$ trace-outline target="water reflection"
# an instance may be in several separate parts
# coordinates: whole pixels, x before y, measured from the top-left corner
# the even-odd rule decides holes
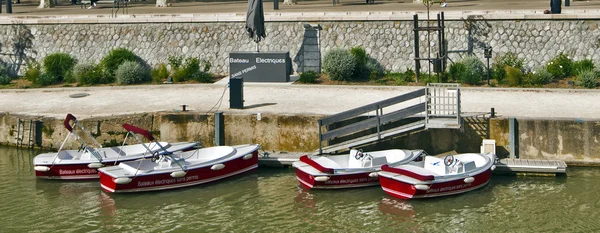
[[[389,198],[386,197],[381,199],[379,206],[379,210],[385,214],[392,215],[398,219],[396,220],[405,221],[409,221],[416,216],[415,211],[413,206],[408,200],[404,200],[396,199],[391,197]]]

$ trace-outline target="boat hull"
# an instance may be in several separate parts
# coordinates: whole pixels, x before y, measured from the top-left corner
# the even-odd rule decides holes
[[[474,178],[473,182],[469,183],[465,182],[466,176],[462,176],[447,180],[441,181],[437,181],[413,183],[406,182],[384,176],[379,176],[379,180],[382,188],[386,193],[394,197],[402,199],[430,198],[458,194],[474,190],[482,187],[488,184],[490,180],[492,171],[490,168],[476,175],[470,176]],[[416,189],[415,184],[426,185],[430,188],[426,190]]]
[[[251,153],[252,157],[246,160],[241,156],[231,160],[219,163],[224,165],[223,169],[217,170],[210,169],[215,165],[212,164],[187,170],[187,172],[184,176],[175,178],[171,176],[172,171],[143,175],[139,175],[132,178],[131,182],[124,184],[118,184],[115,178],[102,172],[99,173],[101,186],[106,192],[133,192],[154,191],[163,190],[186,187],[197,185],[214,181],[255,170],[258,166],[258,153],[256,150]]]
[[[148,158],[152,156],[152,153],[149,153],[142,150],[143,147],[139,146],[142,152],[132,154],[119,157],[105,158],[102,163],[95,160],[64,160],[55,162],[55,156],[57,153],[76,154],[80,157],[82,152],[77,150],[70,150],[54,153],[44,153],[39,155],[34,158],[34,162],[35,174],[37,178],[46,179],[78,180],[95,179],[99,179],[98,170],[99,167],[114,166],[122,162],[126,162],[144,158]],[[171,151],[186,151],[191,149],[199,143],[176,143],[168,146]],[[124,146],[129,150],[134,150],[137,145],[131,145],[129,146]],[[101,150],[110,151],[111,148],[102,148]],[[97,165],[102,164],[101,166]]]
[[[36,170],[35,174],[37,178],[48,179],[78,180],[93,179],[98,179],[99,177],[97,168],[91,168],[88,166],[90,163],[80,164],[64,164],[46,165],[43,167],[48,167],[48,171],[40,171]],[[108,163],[103,163],[103,166],[111,166],[115,164],[113,161]],[[120,162],[131,161],[129,160],[118,161]]]
[[[296,169],[296,176],[301,186],[307,189],[332,189],[355,188],[361,187],[374,186],[379,185],[379,179],[376,177],[370,177],[370,174],[374,171],[352,173],[344,174],[335,174],[319,176],[314,176],[305,172],[300,169]],[[314,179],[318,177],[328,177],[327,181],[318,181]]]

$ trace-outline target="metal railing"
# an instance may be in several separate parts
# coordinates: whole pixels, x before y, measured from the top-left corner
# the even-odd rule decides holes
[[[322,154],[323,150],[323,141],[338,137],[355,133],[365,130],[375,128],[377,129],[377,139],[381,141],[382,126],[388,123],[400,120],[407,117],[426,111],[426,102],[415,104],[408,107],[385,114],[384,115],[383,109],[409,100],[422,97],[426,95],[426,89],[420,89],[405,94],[363,106],[340,113],[323,118],[318,120],[319,130],[319,154]],[[375,111],[375,117],[368,118],[342,127],[331,130],[328,130],[329,126],[335,123],[341,122],[348,119],[360,116],[373,111]]]

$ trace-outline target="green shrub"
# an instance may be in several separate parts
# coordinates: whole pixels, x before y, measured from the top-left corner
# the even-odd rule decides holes
[[[598,80],[598,76],[596,72],[594,70],[588,69],[589,70],[584,70],[580,72],[579,76],[577,78],[577,85],[582,86],[588,88],[595,88],[597,85]]]
[[[189,79],[194,79],[193,76],[194,78],[197,74],[196,73],[200,72],[200,62],[198,58],[186,58],[184,64],[177,70],[175,72],[173,76],[173,81],[176,82],[183,82]]]
[[[506,77],[505,66],[508,66],[522,70],[523,69],[524,59],[518,58],[518,56],[513,53],[509,52],[499,56],[495,57],[494,62],[492,66],[491,71],[492,78],[496,79],[499,82],[503,82],[504,78]]]
[[[143,66],[139,63],[135,61],[124,61],[118,68],[115,74],[116,78],[118,84],[122,85],[133,84],[137,84],[150,81],[151,77],[150,72]]]
[[[323,68],[325,72],[329,75],[332,80],[343,81],[350,80],[353,76],[354,68],[356,64],[356,60],[350,52],[346,50],[338,48],[336,48],[327,52],[323,60]]]
[[[73,69],[66,71],[66,74],[65,72],[63,82],[69,84],[77,82],[73,74]]]
[[[104,71],[105,78],[107,83],[113,82],[117,71],[118,67],[126,61],[137,61],[140,59],[134,53],[129,50],[125,48],[117,48],[112,50],[105,56],[101,60],[99,65],[101,66]]]
[[[100,84],[104,82],[102,68],[97,65],[89,63],[84,63],[82,64],[78,64],[74,67],[73,72],[73,76],[76,82],[77,82],[81,85],[91,85]]]
[[[582,72],[580,71],[589,70],[594,70],[595,68],[595,66],[592,60],[588,59],[584,59],[584,60],[577,61],[573,63],[572,72],[574,75],[578,75]]]
[[[12,82],[12,78],[10,78],[7,74],[0,74],[0,85],[6,85],[10,84],[11,80]]]
[[[198,71],[194,73],[191,78],[196,81],[198,82],[205,83],[212,83],[213,81],[213,77],[211,73],[200,71]]]
[[[573,61],[566,55],[562,53],[559,54],[559,55],[554,58],[546,65],[546,69],[556,78],[562,78],[569,77],[571,74],[573,65]]]
[[[0,76],[1,76],[5,75],[10,77],[10,72],[9,68],[7,64],[1,61],[0,62]]]
[[[366,64],[366,69],[369,70],[370,74],[368,78],[372,80],[377,79],[385,75],[384,69],[383,68],[380,63],[376,60],[372,58],[369,58]]]
[[[506,83],[510,86],[517,86],[521,85],[523,77],[523,74],[520,69],[508,66],[505,66],[506,78]]]
[[[44,58],[42,63],[44,71],[49,75],[56,77],[57,82],[62,82],[66,76],[68,70],[69,72],[77,62],[75,58],[68,54],[64,53],[54,53],[49,55]]]
[[[167,59],[172,71],[176,71],[179,70],[179,69],[183,63],[183,58],[182,56],[174,55],[169,55]]]
[[[360,80],[365,79],[369,77],[371,73],[371,70],[366,66],[370,59],[365,49],[361,46],[358,47],[351,47],[350,52],[354,58],[356,62],[354,68],[353,75],[352,79],[356,80]]]
[[[546,67],[537,67],[534,72],[530,73],[529,73],[523,77],[523,80],[525,84],[536,85],[541,85],[551,83],[553,80],[553,75],[544,68]]]
[[[485,71],[484,67],[483,62],[476,57],[472,56],[469,56],[464,58],[459,62],[465,65],[465,72],[460,74],[460,79],[462,83],[470,84],[471,85],[475,85],[479,83],[482,79],[484,77]]]
[[[536,85],[542,85],[546,84],[551,83],[554,78],[554,76],[543,67],[538,67],[532,74],[530,79],[527,82],[527,84]]]
[[[409,82],[410,82],[414,81],[415,73],[412,69],[408,68],[407,68],[405,72],[388,72],[384,75],[387,80],[391,80],[392,81],[397,85],[403,85]]]
[[[152,77],[152,81],[155,83],[160,83],[164,80],[165,80],[169,77],[169,73],[166,64],[162,63],[161,63],[156,66],[156,67],[152,69],[151,73]]]
[[[43,73],[35,80],[34,84],[38,86],[46,86],[55,84],[59,82],[59,81],[58,77],[51,75],[47,73]]]
[[[303,83],[315,83],[318,77],[318,75],[313,71],[307,71],[302,73],[301,73],[299,77],[298,82]]]
[[[37,78],[42,74],[41,67],[40,69],[40,64],[36,62],[32,62],[27,65],[27,69],[24,74],[24,78],[27,80],[33,82],[31,83],[36,83]]]
[[[426,73],[421,73],[421,74],[418,81],[419,81],[419,83],[427,84],[430,83],[437,83],[441,82],[438,80],[441,79],[441,76],[438,77],[438,74],[433,73],[430,75]]]
[[[448,73],[450,80],[456,81],[457,80],[461,80],[462,75],[465,73],[466,73],[466,66],[462,63],[453,63],[449,66],[448,70],[450,71]]]

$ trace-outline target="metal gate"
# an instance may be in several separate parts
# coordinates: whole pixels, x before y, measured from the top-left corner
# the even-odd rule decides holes
[[[426,120],[426,128],[441,128],[460,129],[462,125],[460,95],[460,84],[436,83],[431,83],[427,85],[427,108],[425,122]]]

